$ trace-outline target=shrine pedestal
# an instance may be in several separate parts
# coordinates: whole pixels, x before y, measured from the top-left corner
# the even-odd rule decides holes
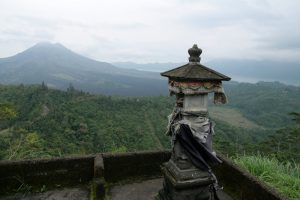
[[[164,163],[162,167],[162,171],[164,176],[164,182],[163,189],[159,191],[159,199],[162,200],[211,200],[210,185],[215,182],[211,175],[207,172],[201,171],[199,168],[181,169],[171,160],[166,163]]]

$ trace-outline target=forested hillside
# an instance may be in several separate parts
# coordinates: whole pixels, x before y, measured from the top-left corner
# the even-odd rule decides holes
[[[0,121],[1,153],[1,157],[7,159],[39,157],[58,156],[69,154],[84,154],[96,152],[121,151],[131,151],[153,149],[160,149],[168,146],[168,142],[162,133],[161,127],[164,127],[166,123],[166,114],[170,112],[170,100],[166,98],[155,97],[143,98],[122,98],[97,95],[92,95],[69,88],[67,92],[49,89],[44,86],[1,86],[0,95],[0,102],[14,108],[17,115]]]
[[[277,131],[275,135],[270,135],[267,139],[257,145],[261,150],[263,153],[274,156],[281,161],[291,160],[300,163],[300,144],[299,146],[300,138],[300,113],[290,113],[291,117],[295,122],[295,124],[288,127],[283,128]]]
[[[145,97],[122,97],[98,95],[91,94],[76,90],[71,86],[65,91],[49,89],[46,84],[27,86],[8,86],[0,85],[0,159],[13,159],[60,156],[75,154],[86,154],[98,152],[134,151],[169,148],[169,138],[164,135],[167,122],[167,116],[172,110],[174,98],[165,96]],[[215,106],[210,104],[210,114],[216,125],[215,147],[223,153],[233,155],[237,153],[251,152],[260,148],[265,151],[270,145],[274,145],[274,142],[267,142],[270,138],[277,131],[294,125],[288,113],[300,111],[300,94],[299,87],[288,86],[277,83],[268,83],[248,84],[230,83],[225,86],[230,101],[228,105]],[[278,138],[283,142],[285,137]]]
[[[289,86],[278,82],[259,82],[255,84],[245,83],[240,83],[230,82],[225,85],[226,93],[229,99],[229,104],[225,105],[231,108],[236,108],[242,112],[244,116],[258,124],[267,127],[271,128],[282,127],[291,124],[291,120],[288,114],[292,112],[300,112],[300,87],[293,86]]]

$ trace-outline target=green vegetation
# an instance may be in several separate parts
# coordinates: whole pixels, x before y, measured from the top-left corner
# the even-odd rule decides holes
[[[300,147],[299,143],[300,139],[300,114],[298,113],[292,112],[294,113],[290,113],[290,114],[295,122],[295,124],[278,130],[275,134],[270,136],[265,140],[257,145],[253,147],[258,148],[262,151],[261,152],[267,155],[271,155],[270,154],[274,156],[281,161],[292,160],[298,163],[300,163]]]
[[[277,189],[285,195],[288,199],[292,200],[296,200],[300,199],[300,165],[295,163],[287,162],[284,164],[278,161],[277,159],[273,158],[262,157],[260,154],[256,156],[241,156],[235,159],[234,159],[236,163],[244,168],[264,182],[273,187]]]
[[[238,109],[245,117],[259,125],[269,128],[281,128],[286,126],[292,124],[288,113],[295,112],[300,112],[300,87],[293,86],[289,86],[276,82],[271,83],[265,82],[259,82],[255,84],[245,83],[236,84],[234,83],[227,83],[226,88],[226,92],[229,99],[229,103],[226,107],[234,108]]]
[[[164,134],[166,122],[166,115],[171,112],[171,108],[172,100],[165,97],[129,98],[114,97],[98,95],[93,95],[75,90],[71,84],[67,92],[49,89],[43,85],[41,86],[0,86],[0,102],[9,102],[14,107],[17,114],[14,118],[7,118],[0,121],[0,128],[1,132],[0,137],[0,159],[14,159],[44,157],[61,156],[73,154],[88,154],[98,152],[116,152],[133,151],[169,148],[169,139]]]
[[[13,106],[7,103],[7,104],[2,103],[1,105],[0,103],[0,120],[8,119],[16,117],[16,112]]]
[[[171,113],[174,103],[174,98],[164,96],[146,97],[125,97],[94,95],[76,90],[72,84],[64,91],[50,89],[43,82],[42,85],[20,86],[6,86],[0,85],[0,101],[1,109],[0,132],[0,159],[17,159],[43,157],[62,156],[73,154],[88,154],[98,152],[122,152],[170,148],[169,138],[164,134],[167,123],[167,115]],[[268,154],[272,152],[279,160],[290,159],[299,160],[299,147],[295,141],[299,141],[299,127],[289,118],[288,113],[300,111],[294,108],[300,108],[300,92],[299,88],[275,83],[243,84],[232,83],[226,85],[230,102],[227,106],[217,106],[211,105],[211,117],[216,123],[215,148],[225,154],[232,155],[245,153],[250,154],[258,151]],[[264,99],[271,99],[277,106],[272,111],[274,115],[266,113],[270,111],[268,106],[269,102]],[[272,127],[267,122],[280,119],[284,120]],[[256,109],[257,104],[261,112],[251,114],[249,110]],[[285,93],[281,98],[277,98],[276,94]],[[269,121],[264,121],[266,116],[270,117]],[[288,135],[289,140],[284,139]],[[282,105],[282,101],[287,102]]]

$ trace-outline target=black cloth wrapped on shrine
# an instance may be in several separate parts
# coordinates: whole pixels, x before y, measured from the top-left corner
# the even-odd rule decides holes
[[[221,163],[221,160],[216,157],[204,144],[200,143],[194,138],[189,126],[185,124],[181,124],[180,127],[179,131],[176,135],[178,141],[181,145],[190,159],[193,164],[197,167],[203,170],[210,171],[210,167],[209,164],[217,164]]]

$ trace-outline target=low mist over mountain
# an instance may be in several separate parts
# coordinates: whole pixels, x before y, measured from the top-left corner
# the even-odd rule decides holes
[[[300,77],[299,79],[300,71],[300,63],[292,62],[277,61],[263,60],[260,61],[256,60],[214,60],[207,62],[208,66],[213,66],[213,68],[231,76],[235,81],[246,82],[252,82],[252,83],[260,81],[270,81],[268,82],[277,81],[282,82],[288,84],[296,85],[300,85]]]
[[[296,85],[300,85],[300,80],[299,76],[300,72],[300,63],[292,62],[275,61],[265,60],[257,61],[259,60],[230,60],[221,59],[217,60],[213,60],[208,62],[203,62],[203,64],[215,70],[225,74],[231,77],[234,81],[255,83],[261,81],[271,81],[269,82],[277,81],[288,84]],[[185,64],[184,62],[180,63],[151,63],[139,64],[131,62],[117,62],[112,64],[116,65],[115,66],[128,69],[136,69],[140,70],[158,72],[162,72]]]
[[[142,95],[165,94],[167,93],[167,87],[160,87],[162,86],[166,86],[166,80],[162,79],[158,73],[141,71],[130,69],[123,69],[116,67],[109,63],[96,61],[80,55],[73,52],[60,44],[42,43],[38,43],[38,44],[14,56],[0,59],[0,83],[5,84],[40,84],[44,81],[50,87],[61,89],[66,89],[71,84],[77,89],[83,90],[91,92],[102,93],[112,95]]]
[[[115,66],[126,69],[134,69],[146,71],[153,72],[161,72],[169,70],[183,65],[187,63],[181,62],[183,63],[174,63],[170,62],[166,63],[150,63],[140,64],[132,62],[113,62],[112,64]]]

